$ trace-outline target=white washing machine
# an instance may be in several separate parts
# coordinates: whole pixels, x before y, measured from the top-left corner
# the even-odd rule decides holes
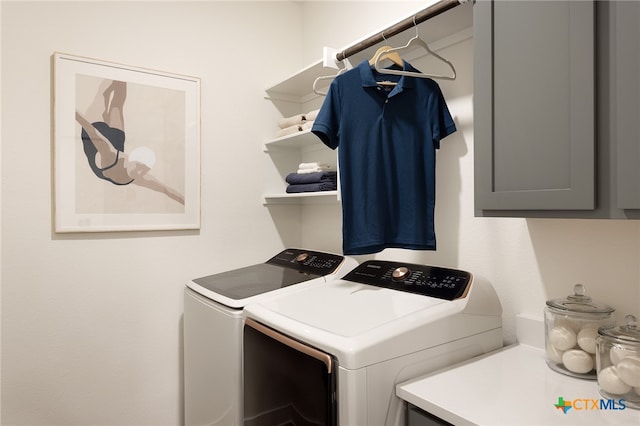
[[[285,250],[263,263],[195,279],[187,283],[184,292],[184,385],[185,425],[238,425],[242,423],[242,382],[241,377],[242,355],[243,309],[246,304],[324,284],[338,276],[342,276],[358,264],[353,258],[327,253],[290,248]]]
[[[491,284],[467,272],[445,268],[374,260],[363,263],[342,278],[326,284],[247,305],[244,312],[246,319],[244,338],[244,424],[248,426],[259,425],[404,425],[404,405],[395,394],[395,384],[502,347],[502,311],[500,302]]]

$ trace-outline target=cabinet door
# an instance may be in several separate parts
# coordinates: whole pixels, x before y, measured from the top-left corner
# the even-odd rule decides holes
[[[474,4],[474,114],[475,206],[478,213],[482,210],[588,210],[595,208],[595,140],[594,3],[590,1],[479,1]]]
[[[614,21],[611,26],[615,31],[615,93],[616,99],[614,103],[616,110],[613,114],[616,118],[617,162],[617,186],[618,192],[617,207],[621,209],[640,209],[640,50],[637,45],[640,38],[640,2],[632,1],[619,1],[612,5],[616,9],[612,14]]]

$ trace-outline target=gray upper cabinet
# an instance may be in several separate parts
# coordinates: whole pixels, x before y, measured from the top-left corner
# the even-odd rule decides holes
[[[611,13],[611,28],[618,28],[612,40],[613,64],[614,65],[612,91],[615,91],[616,101],[613,105],[614,109],[611,115],[615,121],[614,136],[617,141],[617,172],[616,176],[618,192],[617,205],[618,209],[640,209],[640,50],[637,45],[640,38],[640,2],[634,1],[621,1],[614,4],[615,9]]]
[[[595,36],[594,3],[590,1],[480,1],[474,4],[474,144],[475,166],[475,206],[477,215],[528,216],[530,211],[567,210],[573,211],[592,210],[596,207],[595,120]]]
[[[640,1],[500,1],[478,0],[474,6],[474,118],[475,206],[476,216],[639,219],[640,215],[640,51],[636,46],[640,36]]]

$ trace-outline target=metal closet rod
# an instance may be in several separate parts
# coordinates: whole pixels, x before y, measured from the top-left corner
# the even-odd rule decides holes
[[[347,48],[336,54],[337,61],[341,61],[402,32],[461,4],[469,0],[442,0],[424,9],[413,16],[405,19],[390,27],[352,46]]]

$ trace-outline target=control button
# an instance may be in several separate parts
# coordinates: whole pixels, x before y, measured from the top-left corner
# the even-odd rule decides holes
[[[305,261],[309,258],[309,254],[307,253],[301,253],[294,259],[298,262],[301,263]]]
[[[407,278],[410,274],[409,268],[405,267],[400,267],[395,269],[392,273],[392,279],[395,281],[402,281]]]

